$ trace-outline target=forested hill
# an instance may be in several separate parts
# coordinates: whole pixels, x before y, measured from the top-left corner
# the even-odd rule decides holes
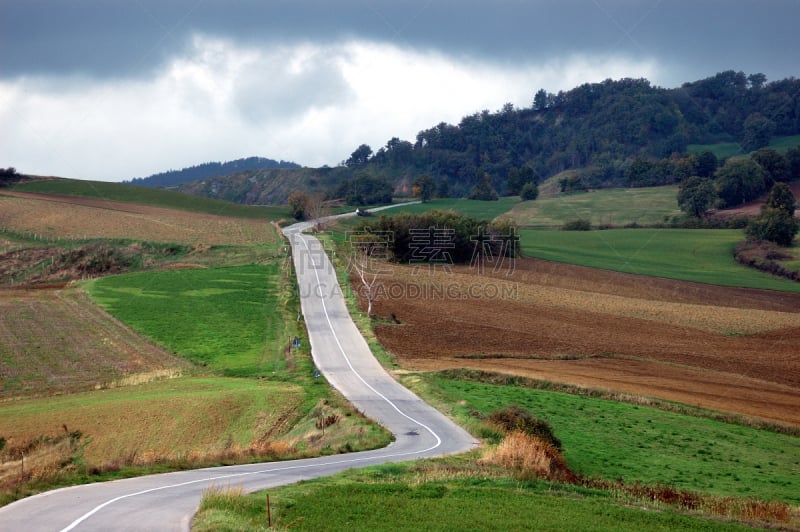
[[[531,168],[539,181],[568,169],[591,169],[594,181],[612,186],[625,185],[625,170],[637,159],[658,159],[685,152],[688,145],[721,142],[740,142],[745,152],[764,146],[773,135],[794,135],[800,133],[800,80],[792,78],[768,83],[762,74],[746,75],[741,72],[729,71],[673,89],[658,88],[645,79],[627,79],[582,85],[569,91],[554,94],[541,90],[532,95],[532,106],[520,109],[508,104],[496,112],[483,111],[464,117],[458,125],[442,123],[418,133],[414,143],[394,138],[374,153],[368,146],[360,146],[346,163],[349,168],[384,176],[395,181],[398,176],[431,175],[451,195],[464,196],[483,174],[489,174],[498,193],[510,192],[507,181],[516,169]]]
[[[135,178],[131,180],[130,184],[147,187],[172,187],[195,180],[226,175],[242,171],[268,169],[297,169],[301,166],[293,162],[277,161],[271,159],[258,157],[249,157],[223,163],[219,162],[209,162],[179,170],[172,170],[152,175],[145,178]]]
[[[717,164],[716,157],[701,174],[696,157],[687,158],[687,147],[692,144],[737,143],[744,154],[767,145],[774,136],[800,135],[800,80],[792,78],[767,83],[765,75],[728,71],[672,89],[658,88],[645,79],[605,80],[554,94],[532,88],[530,105],[520,109],[508,103],[496,112],[484,111],[465,116],[457,125],[443,123],[419,132],[414,140],[391,139],[375,151],[365,143],[357,147],[343,164],[335,168],[238,171],[228,177],[218,177],[180,187],[188,192],[248,203],[283,202],[295,188],[324,194],[330,199],[366,180],[401,193],[411,192],[414,182],[425,175],[431,178],[436,196],[466,197],[477,183],[489,183],[501,195],[517,195],[528,181],[540,182],[565,170],[576,170],[561,182],[564,190],[610,187],[647,186],[676,183],[687,176],[713,174]],[[215,167],[203,176],[231,174],[227,168]]]

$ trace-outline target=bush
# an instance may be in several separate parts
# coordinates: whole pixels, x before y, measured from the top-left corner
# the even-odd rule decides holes
[[[529,182],[523,186],[520,192],[520,196],[522,201],[529,201],[537,199],[539,194],[538,186],[534,182]]]
[[[518,432],[538,438],[552,446],[557,450],[561,450],[561,442],[554,434],[550,425],[546,421],[538,419],[525,409],[517,405],[513,405],[502,409],[498,410],[490,414],[489,421],[493,424],[499,427],[507,433]]]
[[[770,241],[782,246],[791,246],[795,236],[800,228],[800,223],[793,217],[789,215],[783,210],[774,208],[765,208],[758,217],[752,220],[748,225],[745,231],[749,238],[755,240]]]
[[[584,219],[578,219],[576,220],[568,221],[562,226],[562,230],[569,231],[587,231],[591,230],[591,221]]]

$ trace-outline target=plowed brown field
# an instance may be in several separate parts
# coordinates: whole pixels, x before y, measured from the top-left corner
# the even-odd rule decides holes
[[[513,274],[478,273],[465,267],[455,267],[449,272],[415,272],[412,267],[390,265],[382,278],[375,307],[378,317],[395,316],[400,324],[380,323],[376,328],[377,337],[406,367],[423,370],[468,367],[645,395],[755,417],[800,425],[800,306],[800,295],[767,291],[730,288],[617,273],[529,259],[518,260]]]
[[[235,218],[141,205],[78,197],[3,191],[0,195],[0,227],[19,233],[37,235],[41,237],[69,239],[100,238],[113,238],[175,243],[216,245],[227,244],[260,244],[277,242],[277,230],[269,221]]]

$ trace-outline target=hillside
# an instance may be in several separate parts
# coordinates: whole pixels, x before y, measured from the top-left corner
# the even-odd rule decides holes
[[[223,175],[249,170],[268,169],[301,168],[298,164],[286,161],[276,161],[271,159],[259,157],[249,157],[226,162],[209,162],[177,170],[171,170],[155,174],[148,177],[132,179],[130,183],[137,186],[166,188],[171,187],[194,180]]]
[[[281,203],[294,188],[327,192],[331,198],[337,184],[364,174],[388,180],[399,193],[409,193],[415,178],[425,175],[432,177],[438,197],[465,197],[480,178],[487,174],[499,195],[516,195],[524,183],[533,179],[540,183],[564,171],[576,172],[568,189],[651,186],[673,184],[694,171],[688,154],[709,150],[726,156],[754,151],[779,137],[794,146],[800,130],[800,81],[793,78],[766,83],[764,75],[727,71],[671,89],[655,86],[645,79],[619,79],[584,85],[554,94],[538,90],[530,107],[516,108],[509,103],[496,113],[485,110],[464,117],[457,125],[441,123],[419,132],[413,142],[394,137],[376,151],[362,143],[342,166],[334,168],[257,170],[190,183],[179,188],[183,191],[243,203]]]

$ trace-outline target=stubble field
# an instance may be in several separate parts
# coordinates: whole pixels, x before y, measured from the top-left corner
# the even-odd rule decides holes
[[[271,221],[229,217],[91,198],[71,197],[48,194],[33,194],[21,192],[3,191],[0,195],[0,227],[18,233],[46,239],[76,239],[99,238],[140,240],[186,244],[225,245],[263,245],[278,243],[279,235]]]
[[[387,265],[375,307],[377,315],[385,319],[374,328],[380,341],[405,366],[415,370],[436,370],[448,368],[474,368],[649,396],[777,422],[800,425],[800,348],[800,294],[722,287],[597,270],[530,259],[518,260],[512,274],[485,272],[481,275],[465,267],[455,267],[449,272],[416,271],[410,266]]]

